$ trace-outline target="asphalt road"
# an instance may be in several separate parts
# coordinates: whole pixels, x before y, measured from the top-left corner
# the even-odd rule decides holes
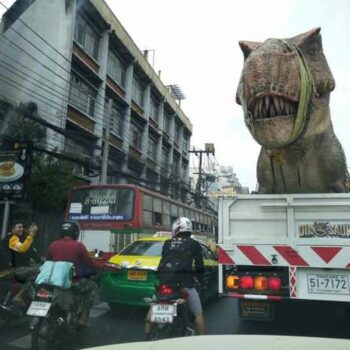
[[[276,318],[274,322],[262,322],[240,321],[238,317],[238,301],[231,299],[218,299],[205,306],[205,313],[208,334],[269,334],[324,337],[345,338],[350,338],[350,319],[343,303],[305,302],[282,302],[277,305]],[[119,312],[113,313],[109,310],[108,305],[103,302],[95,306],[91,313],[90,327],[75,337],[66,341],[60,348],[65,350],[74,349],[81,349],[96,346],[143,340],[143,322],[146,310],[142,308],[121,308]],[[0,350],[30,349],[30,334],[28,328],[28,320],[24,319],[12,323],[0,332]]]

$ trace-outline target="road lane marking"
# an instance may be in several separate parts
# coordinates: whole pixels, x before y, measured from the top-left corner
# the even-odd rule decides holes
[[[107,303],[100,303],[92,308],[90,312],[90,318],[92,318],[92,319],[100,317],[109,311],[109,307]]]
[[[11,342],[7,343],[7,345],[22,349],[30,349],[31,347],[31,334],[27,334],[27,335],[21,337]],[[90,318],[93,319],[101,317],[103,315],[109,311],[109,308],[107,303],[99,303],[92,308],[90,312]]]
[[[12,346],[16,348],[27,349],[31,348],[31,334],[28,334],[28,335],[21,337],[7,344],[8,345]]]

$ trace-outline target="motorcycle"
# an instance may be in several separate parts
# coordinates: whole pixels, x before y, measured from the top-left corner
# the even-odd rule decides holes
[[[152,328],[149,340],[155,340],[186,336],[191,336],[196,334],[193,328],[193,323],[194,319],[192,314],[188,311],[186,301],[188,294],[177,285],[161,284],[156,287],[153,298],[145,298],[144,300],[151,305],[150,317],[150,321],[152,324]]]
[[[31,344],[32,350],[45,350],[53,347],[57,340],[74,335],[80,330],[79,321],[83,311],[81,297],[78,292],[78,286],[73,283],[70,289],[62,289],[49,284],[41,284],[37,286],[35,296],[26,314],[32,317],[30,324],[30,328],[32,332]]]
[[[23,286],[25,282],[29,281],[33,282],[35,277],[37,273],[37,268],[27,268],[23,269],[19,268],[17,269],[9,270],[1,273],[0,278],[0,329],[4,328],[11,320],[11,319],[23,317],[25,314],[25,310],[28,306],[31,301],[33,297],[33,290],[30,285],[26,289],[26,291],[23,296],[23,300],[27,306],[22,308],[20,308],[13,303],[13,298],[19,293]]]

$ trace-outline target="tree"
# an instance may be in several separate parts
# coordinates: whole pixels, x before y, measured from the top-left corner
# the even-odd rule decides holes
[[[28,200],[33,204],[35,208],[42,209],[50,209],[63,210],[67,202],[67,194],[72,186],[83,184],[83,180],[77,178],[72,174],[73,164],[48,156],[40,154],[36,154],[33,158],[32,169],[28,189]]]
[[[61,160],[40,152],[34,152],[33,156],[31,173],[28,185],[28,192],[27,201],[31,202],[35,208],[46,209],[64,210],[66,203],[68,191],[74,185],[82,184],[83,180],[79,179],[72,175],[73,171],[74,163]],[[30,102],[25,104],[20,104],[17,108],[9,107],[0,114],[0,118],[2,123],[2,127],[0,131],[0,140],[11,142],[16,141],[23,141],[30,142],[34,147],[45,144],[46,134],[46,129],[36,122],[26,117],[28,115],[38,116],[37,104]]]

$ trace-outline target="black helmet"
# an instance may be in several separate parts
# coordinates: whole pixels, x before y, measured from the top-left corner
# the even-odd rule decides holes
[[[62,237],[69,236],[73,238],[74,240],[78,239],[80,232],[80,228],[77,222],[71,221],[65,221],[60,227]]]

